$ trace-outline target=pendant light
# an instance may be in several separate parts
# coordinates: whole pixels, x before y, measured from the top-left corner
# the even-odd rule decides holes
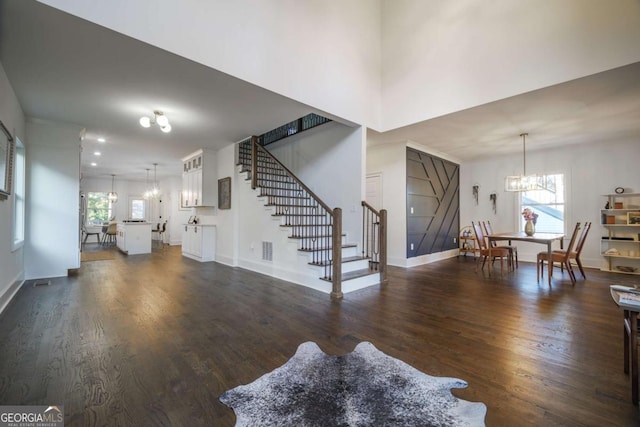
[[[116,191],[115,193],[114,186],[114,184],[115,174],[112,174],[112,188],[111,192],[108,193],[108,199],[110,203],[117,203],[118,199],[118,195]]]
[[[523,175],[509,176],[505,177],[505,191],[512,192],[520,192],[536,190],[548,190],[547,183],[544,175],[526,175],[526,137],[529,133],[523,133],[519,135],[523,138]]]
[[[151,192],[149,188],[149,173],[150,169],[147,168],[146,171],[146,182],[144,196],[143,194],[144,199],[149,199],[151,196]]]
[[[160,192],[157,182],[157,173],[156,175],[157,169],[157,163],[154,163],[154,180],[153,185],[151,190],[151,194],[154,198],[159,196]]]

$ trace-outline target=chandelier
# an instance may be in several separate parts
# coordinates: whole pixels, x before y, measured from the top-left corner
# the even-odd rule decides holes
[[[146,116],[141,117],[139,120],[140,125],[148,129],[151,125],[156,124],[159,126],[162,132],[166,133],[170,132],[172,128],[166,115],[161,111],[155,109],[153,119]]]
[[[116,175],[112,174],[112,188],[111,192],[108,193],[108,201],[111,203],[116,203],[118,200],[118,195],[116,191],[115,193],[114,186],[114,182],[115,176]]]
[[[519,135],[523,138],[523,175],[509,176],[505,177],[505,191],[512,192],[520,192],[536,190],[548,190],[547,180],[545,176],[541,175],[526,175],[526,137],[529,133],[523,133]]]

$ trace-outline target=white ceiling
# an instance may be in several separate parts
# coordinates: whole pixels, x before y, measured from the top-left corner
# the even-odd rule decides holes
[[[472,108],[384,133],[370,132],[369,143],[379,144],[405,140],[411,140],[460,161],[468,161],[483,157],[500,155],[522,151],[522,133],[527,133],[527,151],[574,144],[627,140],[635,140],[640,144],[640,62],[626,66]]]
[[[67,14],[34,1],[10,1],[0,1],[0,59],[26,115],[41,120],[68,123],[87,129],[83,144],[82,169],[84,177],[109,177],[113,173],[125,179],[144,180],[147,168],[153,169],[153,163],[158,163],[158,178],[181,174],[181,158],[202,147],[219,148],[254,134],[258,135],[315,110],[310,107],[183,58]],[[151,116],[154,109],[162,110],[171,122],[173,132],[165,134],[156,126],[146,129],[140,126],[138,120],[143,115]],[[97,137],[105,137],[107,142],[103,144],[97,142]],[[92,155],[97,149],[103,154],[99,158]],[[97,168],[89,166],[92,161],[98,162]]]
[[[34,1],[0,0],[0,59],[26,115],[35,119],[73,124],[86,129],[82,163],[83,177],[109,177],[112,173],[125,179],[144,180],[147,168],[158,162],[158,178],[181,174],[180,158],[202,147],[219,148],[254,134],[260,134],[311,112],[323,113],[305,105],[154,47],[69,15]],[[485,156],[519,152],[523,149],[519,133],[528,132],[527,151],[547,147],[624,138],[640,139],[640,62],[617,69],[491,103],[384,133],[370,132],[370,143],[377,144],[410,140],[462,162]],[[138,124],[139,116],[152,114],[153,109],[160,109],[169,117],[174,131],[165,135],[156,127],[145,129]],[[101,135],[108,141],[102,145],[96,141]],[[103,154],[99,157],[92,155],[97,149]],[[92,161],[98,162],[97,168],[89,166]]]

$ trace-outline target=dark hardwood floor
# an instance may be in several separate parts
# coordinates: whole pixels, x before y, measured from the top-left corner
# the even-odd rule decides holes
[[[465,400],[484,402],[487,406],[487,426],[639,426],[639,409],[631,403],[630,379],[623,373],[622,315],[609,296],[610,283],[637,284],[637,277],[587,270],[588,278],[572,286],[566,274],[556,273],[552,286],[536,282],[535,265],[521,262],[517,272],[489,278],[475,271],[470,258],[455,258],[412,269],[390,268],[389,284],[348,294],[342,301],[331,301],[328,295],[244,270],[215,263],[200,263],[181,257],[179,247],[167,247],[150,255],[124,256],[118,252],[113,260],[84,262],[77,276],[53,279],[50,286],[34,286],[28,281],[0,317],[0,404],[64,404],[66,426],[130,425],[135,426],[232,426],[236,420],[232,411],[217,400],[223,391],[252,381],[286,362],[302,342],[315,341],[328,354],[345,354],[362,341],[369,341],[382,351],[432,375],[465,379],[470,387],[453,392]]]

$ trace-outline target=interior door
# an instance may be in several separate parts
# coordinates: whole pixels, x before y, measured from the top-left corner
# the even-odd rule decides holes
[[[366,175],[365,201],[375,209],[379,211],[382,207],[382,173],[374,173]]]

